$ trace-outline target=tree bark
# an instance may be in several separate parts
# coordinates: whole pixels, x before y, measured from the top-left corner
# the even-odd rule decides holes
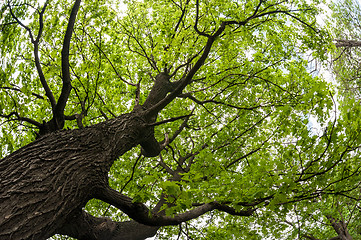
[[[90,215],[85,212],[76,215],[76,217],[72,219],[59,230],[57,233],[70,236],[79,240],[142,240],[155,235],[159,227],[149,226],[144,225],[136,222],[137,221],[115,222],[107,218],[97,218]]]
[[[164,74],[158,74],[153,88],[146,101],[144,106],[137,106],[132,112],[83,129],[55,131],[40,138],[0,160],[0,239],[45,239],[57,233],[64,233],[82,239],[130,239],[125,236],[135,236],[131,239],[142,239],[154,235],[158,227],[147,227],[134,221],[119,223],[93,217],[81,211],[87,202],[94,197],[102,197],[105,189],[109,189],[108,180],[108,173],[111,166],[117,158],[139,144],[141,145],[145,156],[155,156],[159,154],[160,150],[159,144],[154,137],[154,128],[151,123],[156,121],[157,113],[150,115],[146,110],[162,99],[172,90],[169,78]],[[138,207],[130,198],[124,197],[124,206],[128,203],[132,211]],[[139,211],[148,212],[144,205],[139,204]],[[132,226],[134,227],[133,232],[128,230]]]
[[[69,222],[68,217],[73,218],[80,213],[80,209],[101,189],[108,185],[107,174],[113,162],[120,156],[141,142],[145,142],[148,137],[153,135],[138,110],[90,127],[76,130],[60,131],[46,135],[1,160],[0,165],[0,239],[45,239],[55,234],[65,223]]]

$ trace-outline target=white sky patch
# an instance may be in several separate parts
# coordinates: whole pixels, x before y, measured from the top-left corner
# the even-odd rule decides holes
[[[338,85],[332,73],[331,67],[329,66],[323,66],[320,64],[316,64],[315,66],[316,72],[315,70],[316,74],[315,75],[323,78],[324,79],[333,86],[334,86]],[[312,114],[309,114],[308,117],[309,121],[308,125],[308,129],[312,132],[312,134],[318,135],[321,133],[322,135],[322,127],[320,122],[316,116]],[[335,117],[333,113],[336,109],[336,113],[338,113],[337,91],[337,89],[336,88],[334,89],[330,89],[330,95],[333,99],[334,104],[333,109],[332,109],[330,118],[326,120],[328,121],[333,121]],[[333,92],[333,90],[335,90],[335,94],[331,96],[331,92]],[[326,108],[325,111],[327,110]]]

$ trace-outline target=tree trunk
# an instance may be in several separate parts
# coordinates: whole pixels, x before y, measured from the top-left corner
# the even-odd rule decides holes
[[[146,143],[148,138],[152,138],[152,132],[139,111],[138,110],[87,128],[74,130],[60,131],[46,135],[13,153],[0,161],[0,239],[45,239],[55,234],[67,223],[80,216],[82,207],[101,189],[108,185],[107,174],[113,162],[120,156],[141,142]]]
[[[347,228],[347,224],[344,222],[343,221],[334,219],[332,216],[327,216],[328,220],[330,221],[331,225],[334,229],[338,235],[335,239],[346,240],[352,240],[352,236],[349,233]]]

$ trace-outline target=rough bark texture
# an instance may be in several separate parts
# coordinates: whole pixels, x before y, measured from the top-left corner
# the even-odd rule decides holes
[[[38,239],[45,239],[57,233],[65,234],[80,239],[144,239],[154,235],[159,227],[149,227],[133,221],[119,223],[106,219],[93,217],[81,210],[89,200],[95,197],[101,199],[110,200],[105,196],[113,191],[109,188],[107,175],[111,166],[116,159],[138,144],[142,146],[144,154],[148,156],[154,156],[159,154],[160,150],[159,144],[154,137],[154,128],[149,124],[156,120],[157,113],[150,115],[145,110],[164,98],[171,89],[169,79],[165,74],[158,74],[155,85],[147,99],[145,106],[138,106],[132,112],[90,127],[74,130],[65,130],[49,133],[6,157],[0,160],[0,239]],[[119,194],[120,200],[116,200],[124,209],[127,214],[134,214],[138,209],[144,213],[150,211],[141,204],[134,204],[130,198]]]
[[[90,215],[84,212],[76,215],[76,217],[70,220],[58,233],[67,235],[76,238],[80,240],[97,240],[101,239],[108,240],[142,240],[155,235],[159,227],[154,227],[148,226],[138,223],[134,221],[120,222],[114,222],[107,218],[97,218]]]
[[[107,174],[110,167],[116,158],[141,142],[145,142],[147,129],[143,120],[137,113],[133,112],[88,128],[68,131],[61,131],[49,134],[20,149],[0,161],[0,200],[1,204],[0,229],[0,239],[45,239],[56,233],[57,229],[68,221],[67,216],[74,217],[86,203],[90,199],[103,187],[108,185],[107,180]]]

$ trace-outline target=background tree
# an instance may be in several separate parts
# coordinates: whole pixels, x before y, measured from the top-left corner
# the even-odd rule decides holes
[[[119,2],[94,1],[7,1],[1,5],[1,52],[2,56],[0,105],[2,121],[1,143],[3,158],[0,162],[0,239],[45,239],[57,233],[80,239],[141,239],[158,234],[159,240],[174,237],[223,239],[227,238],[248,239],[261,239],[268,235],[277,238],[313,237],[316,232],[322,237],[342,236],[335,228],[307,227],[307,223],[323,217],[340,221],[331,207],[333,196],[358,198],[359,193],[354,191],[359,182],[358,132],[357,113],[352,111],[350,120],[336,112],[332,86],[321,78],[313,76],[305,57],[309,54],[322,60],[331,44],[329,35],[315,23],[319,10],[318,1],[205,1],[125,1],[128,10],[121,15]],[[310,117],[316,118],[321,125],[322,132],[315,132]],[[317,211],[322,207],[330,212]]]
[[[332,4],[333,13],[330,25],[333,30],[333,34],[335,35],[335,43],[337,50],[334,54],[333,68],[336,75],[337,79],[340,84],[342,92],[348,95],[359,98],[359,87],[360,83],[359,79],[360,75],[360,51],[359,47],[361,46],[360,33],[361,26],[360,23],[360,6],[358,1],[349,0],[343,2]],[[342,26],[339,28],[332,28],[333,25],[337,25]]]
[[[359,46],[361,46],[359,39],[360,29],[360,5],[358,1],[348,0],[343,1],[336,1],[330,5],[332,13],[328,18],[328,27],[332,34],[334,40],[335,46],[330,52],[331,66],[333,77],[337,85],[337,123],[340,127],[338,131],[342,131],[348,139],[353,139],[357,142],[360,129],[359,126],[359,103],[360,99],[359,90],[359,80],[360,74],[359,59]],[[336,184],[332,188],[340,188],[336,194],[327,196],[327,200],[323,196],[318,199],[316,204],[309,208],[310,212],[305,216],[313,219],[308,222],[316,221],[319,224],[311,224],[304,227],[305,232],[304,237],[307,239],[323,239],[327,237],[331,239],[358,239],[361,234],[359,221],[360,217],[359,211],[360,207],[360,182],[358,178],[350,177],[347,181],[348,186]],[[352,161],[343,163],[339,173],[343,174],[353,169],[359,168],[359,161]],[[305,215],[295,212],[298,216],[297,220],[304,219]],[[292,223],[293,228],[298,228],[297,223]],[[300,220],[302,225],[306,225],[304,220]],[[334,231],[339,235],[334,238]],[[357,157],[357,151],[353,155]]]

